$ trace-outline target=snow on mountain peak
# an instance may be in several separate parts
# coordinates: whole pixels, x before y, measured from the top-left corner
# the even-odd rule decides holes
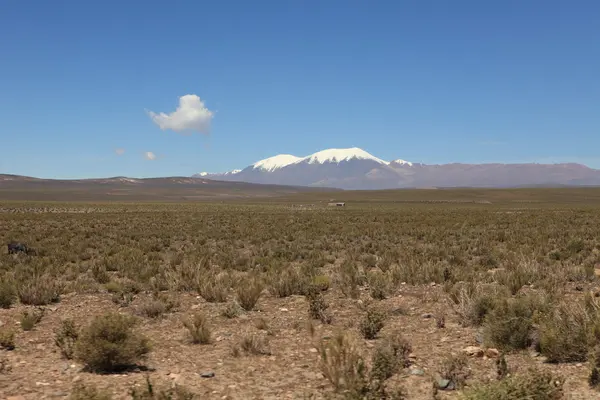
[[[288,154],[281,154],[265,159],[261,160],[253,164],[253,169],[259,169],[271,172],[275,170],[286,166],[295,163],[303,158],[298,157]]]
[[[209,175],[209,173],[207,172],[201,172],[197,174],[198,176],[203,177]]]
[[[405,165],[412,166],[413,164],[414,163],[405,160],[399,159],[393,161],[391,162],[397,164],[401,165]]]
[[[389,163],[380,159],[357,147],[341,149],[327,149],[313,154],[302,159],[302,161],[306,161],[310,164],[332,162],[340,163],[342,161],[348,161],[352,159],[362,159],[371,160],[386,165]]]

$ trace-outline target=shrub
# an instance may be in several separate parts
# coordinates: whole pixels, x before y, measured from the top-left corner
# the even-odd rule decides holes
[[[320,350],[321,359],[320,362],[320,367],[323,374],[333,385],[336,392],[340,392],[344,391],[349,392],[362,393],[367,384],[367,367],[365,361],[359,353],[355,344],[345,333],[337,333],[329,342],[321,343]]]
[[[455,311],[460,315],[462,326],[480,326],[483,322],[486,315],[493,310],[497,302],[500,298],[507,297],[508,294],[505,288],[497,285],[476,285],[471,282],[467,284],[456,284],[451,287],[449,295],[454,304]]]
[[[138,310],[139,314],[145,317],[152,318],[159,318],[164,314],[170,311],[175,307],[175,303],[169,299],[164,297],[155,298],[149,299],[140,305]]]
[[[198,397],[183,386],[175,385],[173,387],[166,389],[156,389],[150,380],[149,376],[146,376],[146,384],[141,390],[134,387],[130,389],[130,394],[133,400],[194,400]]]
[[[189,320],[184,320],[183,324],[188,331],[192,339],[192,342],[196,344],[207,344],[211,343],[211,331],[210,327],[208,323],[208,318],[204,314],[200,313],[196,313]]]
[[[332,316],[327,312],[328,307],[329,307],[321,293],[314,291],[312,291],[307,294],[307,298],[309,305],[309,315],[314,319],[319,319],[322,323],[326,324],[330,324],[332,321]]]
[[[239,344],[239,349],[247,354],[256,355],[269,355],[272,353],[269,349],[268,341],[264,338],[260,336],[256,335],[250,335],[242,338]],[[234,352],[236,351],[234,348]]]
[[[468,367],[468,356],[464,353],[460,353],[457,355],[450,355],[442,362],[440,373],[441,377],[451,382],[455,388],[462,389],[465,385],[467,379],[470,375],[470,371]]]
[[[210,272],[207,276],[200,276],[197,290],[200,296],[209,303],[221,303],[226,302],[229,290],[229,286],[225,279]]]
[[[24,311],[21,316],[20,321],[21,326],[24,331],[29,331],[33,329],[36,324],[40,322],[45,312],[45,310],[41,308],[37,308],[39,309],[28,311]]]
[[[0,308],[6,309],[10,308],[13,303],[15,302],[16,298],[16,292],[12,283],[8,281],[7,277],[1,277],[0,284]]]
[[[56,332],[54,341],[57,346],[60,349],[61,355],[67,359],[72,359],[74,355],[75,348],[75,344],[79,336],[79,332],[77,327],[73,320],[67,319],[62,321],[60,326]]]
[[[62,291],[62,285],[57,282],[57,279],[47,275],[43,275],[41,276],[35,276],[28,279],[24,279],[19,282],[17,291],[20,300],[22,304],[39,306],[59,302]]]
[[[89,385],[85,385],[81,382],[77,382],[73,387],[68,400],[111,400],[112,396],[107,392],[101,391],[94,386]]]
[[[485,341],[494,346],[504,350],[523,349],[531,345],[532,341],[533,326],[533,318],[535,313],[548,306],[538,303],[539,300],[532,296],[528,297],[524,296],[513,299],[500,299],[493,310],[485,317],[484,328],[484,335]]]
[[[539,334],[539,345],[540,353],[546,356],[548,361],[552,363],[563,362],[573,362],[586,361],[588,354],[588,344],[593,338],[592,334],[593,322],[587,314],[583,305],[576,303],[560,303],[553,312],[545,317],[541,324]]]
[[[253,310],[261,295],[264,287],[261,281],[255,278],[249,281],[243,282],[237,287],[237,298],[238,302],[243,309],[247,311]]]
[[[320,367],[323,374],[332,384],[336,392],[343,395],[346,400],[377,400],[381,399],[402,400],[406,398],[404,390],[400,388],[393,392],[389,392],[386,388],[383,381],[378,376],[388,374],[382,369],[387,367],[380,363],[377,370],[369,370],[363,358],[358,351],[357,346],[346,334],[339,332],[328,342],[322,342],[320,346]]]
[[[15,347],[15,333],[14,331],[7,328],[0,328],[0,348],[2,348],[8,350],[13,350]]]
[[[599,390],[600,388],[600,347],[596,346],[593,350],[590,359],[591,368],[590,373],[588,380],[589,386],[594,389]]]
[[[133,317],[115,313],[108,313],[94,318],[90,325],[82,331],[75,345],[75,355],[78,360],[85,364],[88,369],[94,372],[112,372],[122,370],[132,366],[139,360],[144,358],[151,349],[148,339],[132,330],[136,322]]]
[[[384,274],[380,272],[369,272],[367,276],[370,292],[372,298],[378,300],[384,300],[388,295],[390,286],[388,277]]]
[[[236,301],[233,301],[228,303],[221,313],[221,315],[227,318],[234,318],[240,315],[243,311],[240,306]]]
[[[314,285],[317,290],[322,291],[327,291],[329,288],[331,284],[329,277],[325,275],[315,275],[312,281],[312,285]]]
[[[368,310],[366,314],[360,323],[359,329],[365,339],[375,339],[380,330],[384,327],[384,323],[386,318],[386,314],[373,308]]]
[[[354,298],[352,299],[358,298],[359,294],[358,286],[362,283],[364,278],[361,273],[357,264],[349,260],[345,260],[340,267],[338,279],[341,291],[347,297]]]
[[[492,383],[485,385],[479,385],[465,391],[463,396],[464,400],[510,400],[517,399],[540,400],[559,400],[563,398],[563,389],[564,381],[561,377],[554,376],[549,372],[542,372],[536,369],[530,369],[528,372],[512,376],[497,382]]]
[[[303,282],[299,273],[294,268],[291,267],[283,269],[282,271],[275,271],[270,278],[270,291],[274,296],[282,298],[290,296],[302,292],[302,288],[306,283]]]

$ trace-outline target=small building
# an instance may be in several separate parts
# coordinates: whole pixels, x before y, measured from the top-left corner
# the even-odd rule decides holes
[[[345,207],[345,202],[331,202],[333,203],[328,203],[328,206],[343,207]]]

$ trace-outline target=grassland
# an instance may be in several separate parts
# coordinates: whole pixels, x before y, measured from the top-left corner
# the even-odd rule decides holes
[[[334,398],[361,399],[590,399],[599,397],[600,339],[599,259],[600,251],[600,189],[564,189],[464,190],[309,193],[249,202],[207,203],[49,203],[12,201],[0,203],[0,243],[15,240],[35,248],[37,255],[0,254],[0,397],[19,399],[67,398],[78,399],[311,399]],[[344,209],[325,206],[330,199],[348,202]]]

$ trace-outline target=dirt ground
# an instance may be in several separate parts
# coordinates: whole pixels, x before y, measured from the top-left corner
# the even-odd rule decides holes
[[[155,385],[163,387],[180,383],[206,399],[287,399],[324,398],[324,394],[331,391],[331,386],[319,370],[318,340],[329,338],[337,327],[355,328],[361,300],[350,301],[339,296],[328,296],[335,325],[324,325],[315,320],[314,337],[307,326],[307,304],[303,296],[293,296],[282,299],[267,297],[261,299],[256,310],[231,320],[219,315],[225,304],[207,303],[199,297],[182,294],[179,309],[157,320],[144,320],[139,329],[156,345],[145,363],[149,371],[102,375],[84,372],[81,364],[63,359],[54,343],[54,332],[61,320],[67,317],[82,321],[106,311],[119,309],[107,295],[67,295],[58,304],[50,306],[42,321],[31,331],[19,331],[14,351],[1,351],[13,369],[8,373],[0,374],[0,397],[7,399],[50,399],[67,397],[75,381],[90,383],[111,393],[115,399],[127,399],[130,387],[144,385],[146,373]],[[391,314],[379,336],[395,329],[401,329],[413,347],[412,366],[393,378],[404,386],[410,399],[433,399],[432,382],[440,360],[449,353],[458,352],[468,346],[478,346],[476,330],[461,327],[448,312],[445,328],[438,328],[434,319],[427,314],[440,312],[442,288],[438,286],[407,287],[399,294],[380,303]],[[525,370],[529,364],[558,371],[565,377],[565,399],[589,399],[600,398],[598,394],[589,390],[587,385],[588,363],[546,365],[541,357],[532,357],[527,354],[510,354],[505,358],[515,374]],[[203,310],[211,316],[215,341],[208,345],[190,344],[181,322],[182,316],[193,310]],[[231,347],[247,333],[262,335],[268,339],[270,355],[231,357]],[[471,380],[481,382],[495,380],[495,358],[470,357]],[[0,311],[0,325],[17,325],[23,305]],[[269,333],[255,327],[260,318],[267,320]],[[439,393],[440,398],[458,399],[458,391]],[[371,350],[378,340],[363,340],[365,352]],[[425,375],[412,375],[410,371],[415,368],[422,369]],[[214,378],[201,378],[203,372],[214,372]]]

